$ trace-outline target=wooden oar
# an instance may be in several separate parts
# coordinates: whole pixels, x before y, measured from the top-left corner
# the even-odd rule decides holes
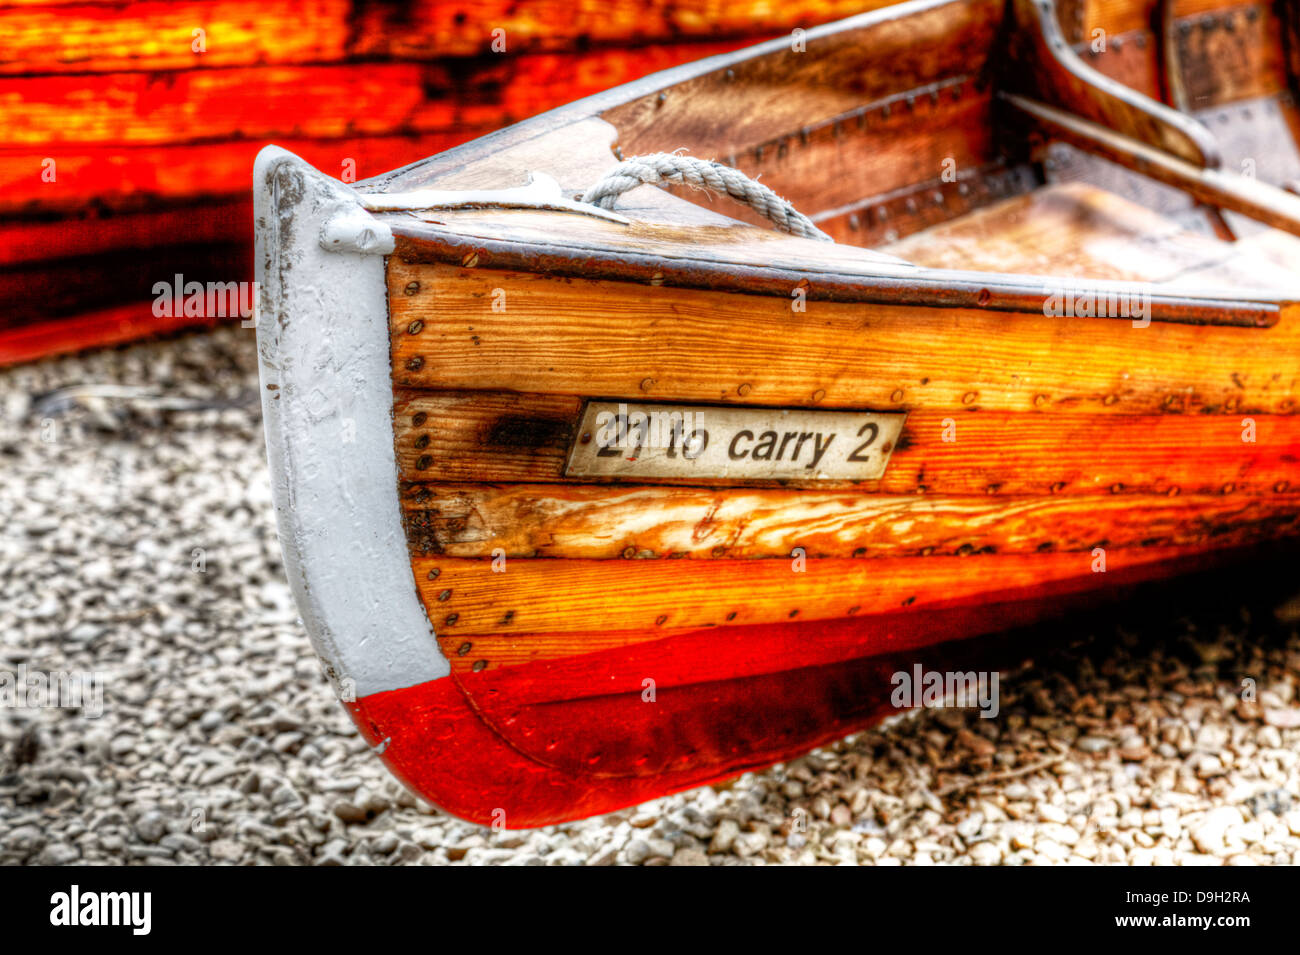
[[[1200,167],[1186,160],[1071,113],[1021,95],[1004,93],[1002,98],[1033,119],[1044,133],[1183,191],[1206,204],[1240,213],[1275,228],[1300,236],[1300,197],[1259,180],[1220,170]]]

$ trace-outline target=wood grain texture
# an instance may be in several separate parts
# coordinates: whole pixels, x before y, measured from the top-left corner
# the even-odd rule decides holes
[[[848,16],[895,0],[797,0],[780,4],[699,0],[622,3],[615,0],[533,0],[522,4],[498,0],[471,3],[424,0],[402,4],[358,4],[344,0],[279,0],[271,4],[242,0],[209,0],[205,2],[142,2],[101,4],[84,2],[0,4],[5,11],[0,21],[0,73],[40,73],[123,70],[210,69],[259,64],[293,64],[363,58],[423,60],[444,57],[469,57],[492,52],[493,30],[504,30],[508,52],[571,50],[588,46],[661,43],[684,38],[709,39],[768,35]],[[200,53],[192,49],[194,28],[206,30],[207,49]]]
[[[1096,415],[1078,411],[1055,413],[994,412],[962,413],[927,410],[923,393],[905,392],[898,400],[911,411],[883,479],[848,485],[817,482],[816,488],[851,487],[870,493],[968,495],[1115,494],[1272,495],[1300,485],[1300,415],[1267,416],[1182,414],[1177,404],[1158,415]],[[564,464],[582,406],[578,397],[471,391],[448,393],[401,390],[395,405],[395,436],[400,480],[413,483],[563,482]],[[654,484],[698,483],[663,479]],[[897,410],[897,404],[875,410]]]
[[[1300,381],[1300,337],[1288,313],[1274,329],[1217,328],[1153,323],[1142,329],[1122,320],[979,312],[972,310],[809,302],[802,314],[781,298],[646,287],[630,283],[557,280],[524,273],[414,265],[393,259],[388,270],[395,382],[402,387],[499,390],[689,401],[737,401],[796,406],[1023,411],[1080,407],[1102,413],[1152,414],[1172,410],[1227,413],[1286,413],[1293,410]],[[492,310],[504,293],[504,311]]]
[[[1250,287],[1267,286],[1278,279],[1277,260],[1248,245],[1220,241],[1208,235],[1184,230],[1167,217],[1107,191],[1076,182],[1045,187],[936,226],[919,235],[886,246],[884,250],[921,265],[941,268],[955,262],[968,269],[1066,274],[1089,278],[1109,278],[1160,283],[1163,287],[1194,286]],[[1300,240],[1284,233],[1269,233],[1288,271],[1300,270]]]
[[[594,51],[587,59],[561,54],[526,54],[516,57],[488,58],[469,67],[398,62],[329,65],[246,67],[166,73],[103,74],[88,85],[84,76],[0,78],[0,122],[10,129],[9,147],[106,143],[130,145],[279,137],[319,138],[447,132],[459,127],[491,128],[530,117],[574,99],[694,58],[725,52],[732,44],[695,44],[631,51]]]
[[[579,635],[594,631],[720,627],[875,615],[907,609],[918,612],[977,601],[997,602],[999,593],[1014,593],[1073,581],[1081,589],[1107,586],[1103,575],[1092,571],[1096,558],[1086,551],[1041,554],[900,558],[887,561],[828,559],[807,561],[799,572],[797,559],[717,560],[704,565],[692,560],[525,560],[488,561],[416,557],[413,562],[417,585],[436,633],[445,638],[491,634],[568,631]],[[1107,571],[1174,558],[1187,551],[1151,547],[1117,551],[1107,557]]]
[[[965,497],[886,495],[842,491],[667,487],[596,487],[588,485],[418,485],[402,495],[412,553],[466,558],[517,557],[612,559],[621,557],[714,559],[787,557],[800,548],[809,558],[885,557],[1062,551],[1145,546],[1197,546],[1253,542],[1300,532],[1300,497],[1292,493],[1249,498],[1231,493],[1206,500],[1187,495],[1066,495]]]
[[[0,212],[19,225],[34,218],[51,218],[75,228],[79,218],[118,212],[166,212],[170,205],[225,201],[231,196],[248,203],[248,172],[263,141],[230,140],[206,143],[138,145],[64,145],[51,157],[49,148],[0,148]],[[277,143],[337,179],[353,173],[359,179],[455,146],[474,136],[492,131],[488,128],[467,128],[423,134],[344,137],[339,139],[309,139],[298,136],[277,137]],[[42,181],[42,162],[46,158],[56,158],[56,181]],[[247,234],[248,217],[241,228]],[[354,170],[345,165],[351,159]]]
[[[856,110],[866,104],[958,75],[978,74],[993,46],[1001,10],[998,0],[974,0],[968,3],[932,5],[808,38],[805,50],[790,44],[734,58],[677,85],[666,98],[653,91],[603,111],[600,115],[620,130],[620,142],[626,154],[667,151],[689,142],[702,154],[725,156]],[[716,121],[722,115],[729,116],[726,124]]]

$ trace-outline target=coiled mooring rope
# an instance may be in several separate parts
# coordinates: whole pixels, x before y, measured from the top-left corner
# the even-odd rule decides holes
[[[734,168],[715,162],[673,153],[656,153],[628,158],[611,170],[581,197],[582,201],[611,211],[621,195],[644,184],[660,185],[685,185],[696,189],[727,195],[773,222],[777,229],[788,234],[829,242],[834,240],[815,226],[812,221],[767,187]]]

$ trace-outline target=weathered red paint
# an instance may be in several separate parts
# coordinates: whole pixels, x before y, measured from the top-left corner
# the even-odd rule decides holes
[[[965,640],[1100,606],[1132,593],[1133,584],[1209,568],[1242,555],[1223,551],[1165,562],[1130,565],[1056,585],[1003,595],[1006,601],[838,620],[678,631],[659,640],[594,653],[475,672],[458,671],[448,678],[362,698],[348,706],[363,734],[394,774],[419,795],[463,819],[517,829],[594,815],[782,761],[899,712],[890,701],[893,674],[916,666],[945,670],[997,669],[1017,661],[1018,641]],[[648,699],[646,679],[654,680],[654,701]]]

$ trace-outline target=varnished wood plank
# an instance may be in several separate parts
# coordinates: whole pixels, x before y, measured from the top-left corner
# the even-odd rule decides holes
[[[939,4],[883,12],[869,23],[808,39],[805,50],[790,45],[747,53],[683,82],[662,98],[655,91],[604,111],[600,114],[618,129],[625,154],[667,151],[689,142],[699,154],[724,156],[852,111],[865,104],[958,74],[978,73],[992,49],[1003,4],[995,0],[973,0],[967,3]]]
[[[1222,242],[1208,235],[1185,231],[1162,215],[1105,190],[1075,182],[1044,187],[943,224],[886,247],[889,252],[921,265],[981,270],[1052,271],[1084,278],[1107,278],[1157,282],[1168,285],[1221,285],[1245,288],[1267,285],[1276,272],[1276,264],[1250,247]],[[1278,234],[1277,241],[1300,251],[1300,242]]]
[[[911,410],[883,478],[853,485],[863,491],[897,494],[1002,495],[1059,493],[1078,494],[1156,494],[1269,495],[1300,487],[1300,415],[1257,416],[1246,422],[1247,413],[1209,417],[1197,414],[1095,415],[1079,411],[1056,413],[981,412],[964,414],[928,410],[924,388],[906,391],[898,400]],[[394,416],[398,466],[402,481],[421,483],[555,482],[564,480],[564,464],[582,406],[577,397],[469,391],[455,393],[400,391]],[[1279,383],[1270,379],[1259,383],[1265,388]],[[1165,411],[1182,411],[1174,402]],[[701,483],[663,480],[652,483]],[[889,403],[876,410],[896,410]]]
[[[974,170],[997,158],[990,92],[978,88],[975,77],[968,75],[948,84],[927,86],[865,106],[847,117],[818,125],[810,123],[725,158],[728,163],[763,182],[813,218],[930,180],[938,180],[945,169]],[[697,191],[678,189],[675,193],[723,212],[723,207]],[[735,217],[766,225],[741,207]]]
[[[192,144],[119,145],[65,145],[57,152],[54,182],[41,181],[42,162],[49,157],[49,148],[0,148],[0,214],[49,218],[50,214],[84,215],[88,209],[148,212],[176,202],[192,202],[235,196],[247,203],[249,169],[264,143],[241,138]],[[339,139],[307,139],[297,136],[277,137],[277,143],[336,178],[354,174],[359,179],[449,148],[491,128],[470,128],[421,134],[347,137]],[[248,218],[240,226],[239,238],[247,240]]]
[[[793,310],[789,297],[733,295],[601,281],[563,280],[523,273],[409,264],[393,258],[388,269],[395,382],[423,388],[473,388],[591,396],[635,395],[652,400],[729,401],[806,406],[1020,411],[1079,407],[1106,413],[1157,413],[1171,409],[1288,413],[1300,382],[1300,337],[1289,314],[1273,329],[1218,328],[1154,323],[1142,329],[1125,320],[982,312],[977,310],[808,302],[806,312]]]
[[[1294,494],[1249,497],[1233,494],[1201,500],[1190,495],[1066,495],[969,497],[881,495],[852,491],[663,487],[599,487],[587,485],[419,485],[402,496],[413,553],[467,558],[528,557],[599,559],[637,557],[710,559],[788,557],[799,548],[809,557],[883,557],[1035,552],[1160,545],[1179,546],[1250,542],[1300,532],[1300,498]]]
[[[502,31],[507,53],[571,50],[587,46],[662,43],[683,38],[710,39],[769,35],[854,14],[895,0],[795,0],[777,5],[763,2],[728,3],[721,0],[660,0],[631,4],[607,0],[532,0],[524,4],[498,0],[462,4],[428,0],[402,4],[357,4],[343,0],[284,0],[270,5],[252,0],[208,0],[201,2],[100,3],[74,2],[21,4],[0,16],[0,73],[37,73],[121,70],[206,69],[269,63],[336,62],[355,57],[421,60],[493,53],[494,31]],[[205,30],[206,50],[193,51],[195,28]]]
[[[776,624],[697,629],[656,627],[646,630],[599,630],[576,632],[443,635],[436,637],[454,675],[468,675],[498,668],[563,660],[622,651],[667,640],[694,654],[688,669],[675,680],[659,666],[655,675],[658,688],[681,683],[733,679],[743,673],[779,672],[791,669],[793,658],[803,667],[854,660],[880,653],[898,653],[933,643],[937,635],[956,641],[976,633],[1008,629],[1042,620],[1042,610],[1029,601],[1011,601],[913,614],[908,609],[866,618],[858,616],[830,621],[787,621]],[[1076,581],[1066,581],[1052,589],[1058,607],[1067,608],[1070,600],[1084,600]],[[1130,569],[1130,575],[1153,576],[1151,564]],[[545,680],[539,680],[538,698],[556,689]],[[648,674],[638,668],[635,689]],[[791,647],[799,647],[792,658]]]
[[[283,64],[342,60],[346,56],[348,41],[346,21],[351,4],[343,0],[292,0],[268,4],[242,0],[165,2],[102,5],[92,3],[34,4],[0,13],[0,74],[39,74],[64,72],[219,68],[267,63]],[[196,30],[203,30],[202,49],[196,50]]]
[[[447,61],[254,66],[166,73],[102,73],[90,80],[80,75],[0,77],[0,125],[9,130],[8,145],[181,143],[228,138],[308,137],[319,138],[448,132],[459,126],[492,128],[520,120],[653,72],[731,49],[735,45],[695,43],[633,50],[596,50],[584,55],[544,53],[485,58],[463,66]]]
[[[521,632],[641,630],[772,623],[790,620],[820,620],[958,605],[971,600],[997,601],[998,594],[1074,580],[1105,587],[1092,568],[1096,559],[1088,552],[1059,552],[1029,555],[901,558],[887,562],[849,559],[797,560],[716,560],[702,566],[692,560],[523,560],[494,561],[420,557],[413,560],[416,582],[436,633],[443,637]],[[1108,557],[1107,567],[1115,569],[1176,557],[1178,549],[1149,547],[1121,550]]]

